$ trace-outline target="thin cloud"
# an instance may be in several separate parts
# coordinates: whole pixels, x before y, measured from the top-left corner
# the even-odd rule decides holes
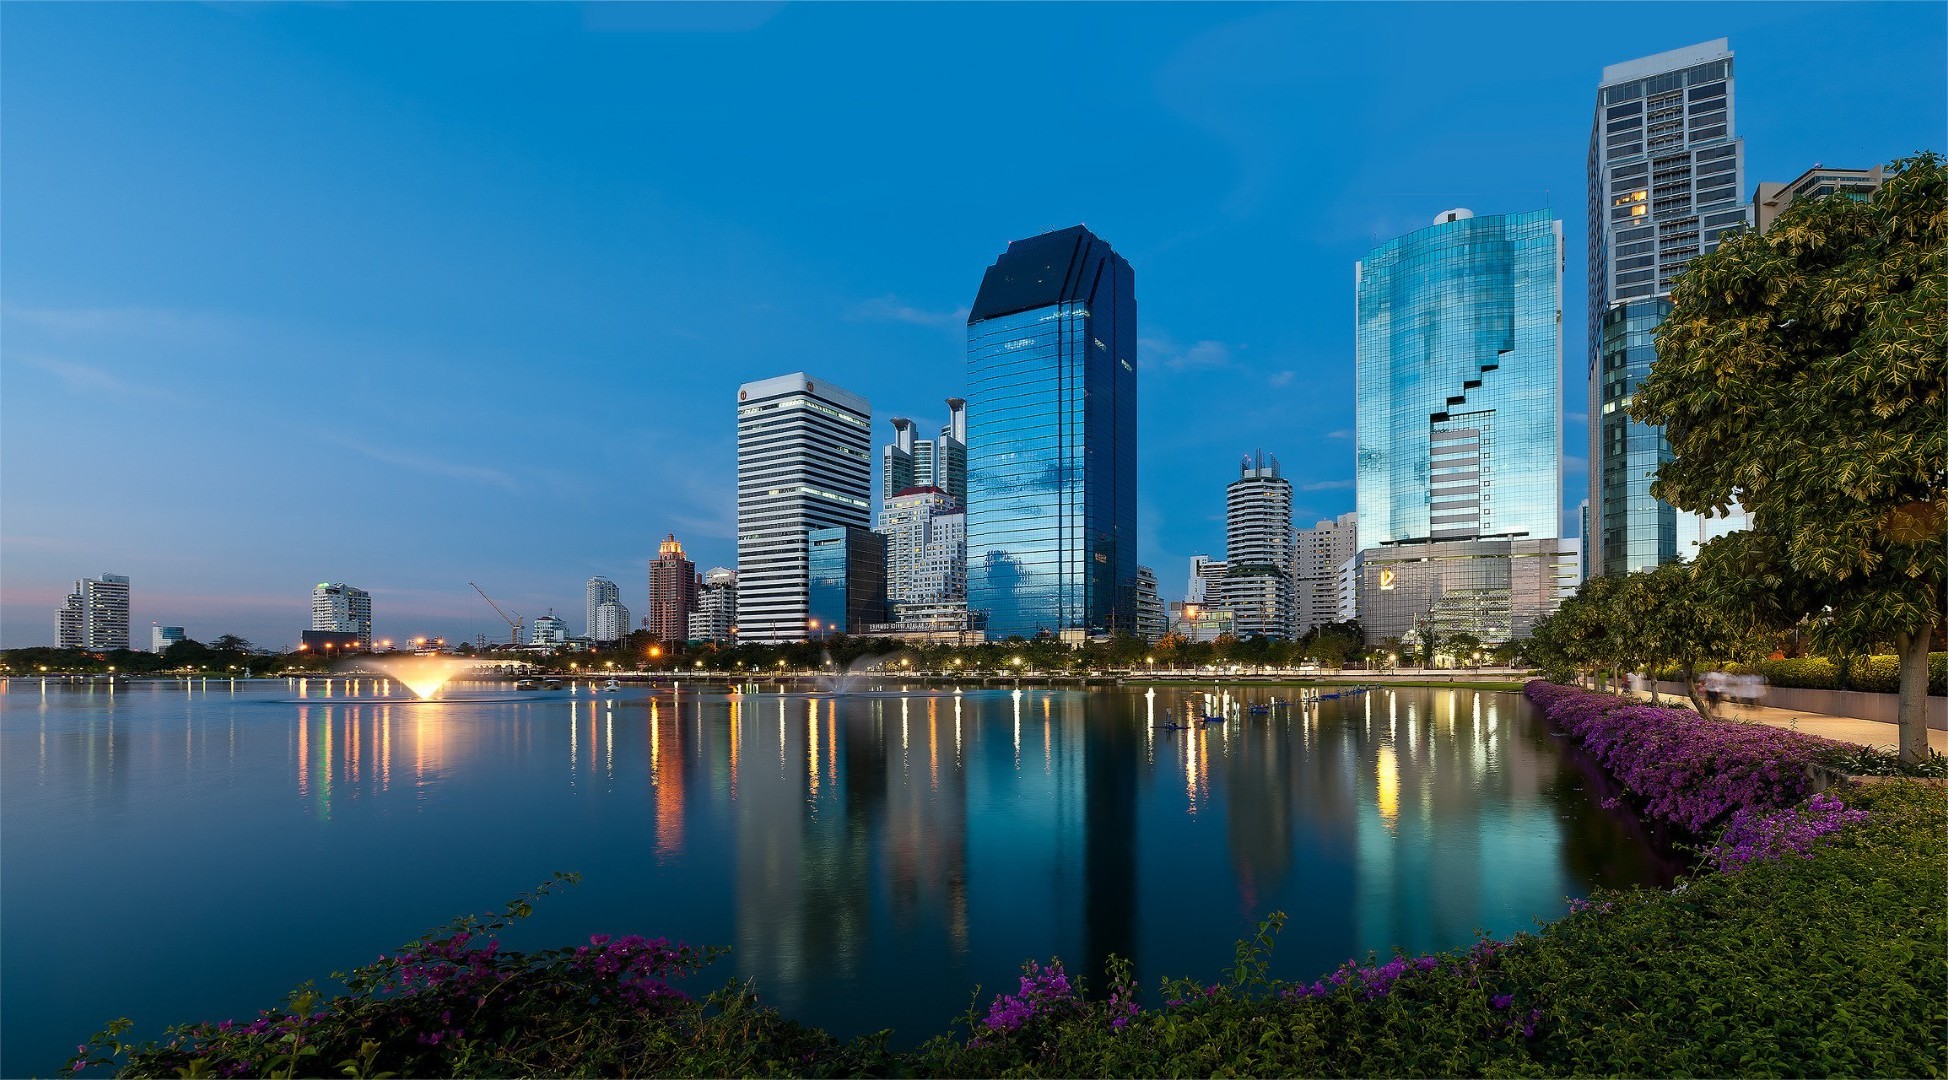
[[[1564,420],[1566,424],[1577,424],[1586,425],[1588,421],[1588,412],[1578,411],[1564,413]]]
[[[1350,478],[1333,480],[1308,482],[1298,486],[1300,491],[1317,491],[1349,489],[1355,486],[1355,481]]]
[[[1282,370],[1272,375],[1268,381],[1272,387],[1281,388],[1291,385],[1296,380],[1296,372],[1292,370]]]
[[[58,336],[119,337],[203,341],[230,336],[235,328],[234,320],[204,313],[161,308],[37,308],[8,305],[0,308],[0,323],[34,329]]]
[[[965,326],[970,309],[964,307],[949,311],[930,311],[907,303],[892,294],[867,300],[855,306],[850,313],[851,318],[858,321],[897,322],[933,328],[953,329]]]
[[[14,355],[14,360],[50,373],[58,377],[70,392],[78,394],[104,394],[112,396],[176,402],[184,399],[167,390],[128,381],[101,368],[86,364],[36,355]]]
[[[345,439],[331,438],[330,442],[379,462],[431,476],[490,484],[511,491],[517,490],[518,485],[514,478],[498,470],[383,449]]]
[[[1331,439],[1351,439],[1355,433],[1349,429],[1336,429],[1325,434],[1325,437]]]
[[[1180,347],[1170,338],[1140,338],[1139,343],[1140,354],[1145,364],[1173,371],[1211,369],[1227,367],[1231,364],[1230,348],[1222,342],[1214,340],[1201,340],[1187,347]]]
[[[1574,455],[1564,455],[1562,459],[1562,471],[1564,475],[1573,475],[1586,473],[1588,469],[1588,463],[1586,457]]]

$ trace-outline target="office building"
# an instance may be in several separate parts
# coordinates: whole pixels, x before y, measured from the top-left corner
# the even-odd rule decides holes
[[[808,599],[808,629],[814,639],[843,634],[864,634],[875,625],[886,623],[886,539],[881,535],[855,525],[814,529],[807,534],[809,578]]]
[[[56,647],[104,651],[130,648],[130,579],[125,575],[104,573],[99,579],[81,579],[56,612]]]
[[[1555,580],[1513,560],[1556,558],[1560,516],[1561,278],[1564,256],[1561,226],[1546,210],[1484,217],[1461,208],[1441,213],[1433,225],[1375,247],[1357,268],[1357,512],[1354,524],[1360,556],[1357,609],[1369,644],[1424,624],[1447,628],[1466,620],[1483,642],[1501,641],[1532,623],[1525,615],[1530,595],[1553,595],[1534,582]]]
[[[703,574],[696,609],[689,618],[689,640],[697,643],[734,644],[737,630],[737,572],[728,568],[716,567]]]
[[[966,499],[966,408],[964,399],[950,398],[945,400],[949,410],[949,419],[936,438],[919,440],[914,422],[901,416],[890,420],[894,430],[894,440],[882,447],[882,505],[906,489],[918,487],[938,487],[957,504],[964,504]]]
[[[1136,636],[1148,644],[1154,644],[1162,638],[1167,630],[1167,617],[1159,592],[1155,571],[1151,567],[1139,565],[1137,569],[1136,588]]]
[[[887,591],[890,618],[894,624],[908,623],[910,615],[930,629],[938,629],[944,613],[966,612],[965,511],[942,488],[926,486],[905,489],[888,499],[881,510],[879,531],[885,539]]]
[[[1136,564],[1137,319],[1133,273],[1128,263],[1088,230],[1079,226],[1013,242],[984,275],[968,319],[967,478],[969,608],[986,619],[988,637],[1058,635],[1065,630],[1134,632]]]
[[[649,616],[648,629],[655,638],[662,641],[685,641],[688,636],[688,620],[696,605],[698,582],[694,562],[686,558],[682,544],[671,534],[659,545],[659,555],[649,566]]]
[[[1830,168],[1817,165],[1796,179],[1783,183],[1761,181],[1756,186],[1752,199],[1752,212],[1756,229],[1762,233],[1768,231],[1779,216],[1796,201],[1837,195],[1865,202],[1883,185],[1883,168],[1878,165],[1869,170]]]
[[[745,384],[738,391],[738,598],[739,640],[766,644],[803,640],[809,631],[807,532],[822,528],[869,527],[871,507],[870,403],[864,398],[801,372]]]
[[[352,634],[357,648],[370,648],[372,641],[372,610],[370,594],[364,590],[341,583],[320,583],[314,587],[310,630],[335,634]]]
[[[1261,451],[1243,458],[1239,477],[1226,486],[1227,566],[1221,589],[1222,605],[1232,611],[1238,636],[1245,638],[1257,636],[1283,640],[1291,636],[1294,612],[1291,494],[1291,483],[1280,475],[1277,460]]]
[[[1319,521],[1311,529],[1296,530],[1294,552],[1295,635],[1301,635],[1317,627],[1340,621],[1339,569],[1357,552],[1356,512],[1348,512],[1330,520]]]
[[[1733,54],[1723,38],[1604,68],[1599,87],[1588,156],[1588,358],[1591,530],[1586,536],[1592,573],[1608,575],[1652,568],[1680,557],[1681,513],[1649,494],[1654,472],[1671,454],[1661,429],[1631,420],[1626,408],[1655,358],[1654,334],[1669,309],[1671,284],[1691,259],[1714,250],[1722,236],[1750,225],[1752,208],[1739,201],[1743,185],[1743,146],[1734,126]]]
[[[1235,637],[1236,626],[1232,613],[1226,608],[1185,601],[1169,603],[1169,634],[1189,642],[1214,642],[1221,637]]]
[[[604,577],[597,576],[589,578],[586,584],[585,611],[585,635],[592,643],[599,644],[617,641],[630,631],[628,611],[620,602],[620,590],[616,583]],[[614,605],[605,611],[604,605]]]
[[[152,622],[150,651],[159,654],[164,653],[169,647],[177,642],[186,640],[186,629],[180,626],[163,626]]]
[[[1221,583],[1229,567],[1224,560],[1214,560],[1204,553],[1191,556],[1189,577],[1184,602],[1197,605],[1220,604]]]

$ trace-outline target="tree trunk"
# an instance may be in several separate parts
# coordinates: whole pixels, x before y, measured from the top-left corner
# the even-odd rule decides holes
[[[1692,663],[1686,663],[1682,665],[1681,674],[1687,694],[1696,709],[1701,716],[1709,717],[1713,715],[1699,690]]]
[[[1901,760],[1917,764],[1927,759],[1929,749],[1926,719],[1929,641],[1931,636],[1928,628],[1922,628],[1918,633],[1896,634],[1895,641],[1900,663],[1897,715]]]

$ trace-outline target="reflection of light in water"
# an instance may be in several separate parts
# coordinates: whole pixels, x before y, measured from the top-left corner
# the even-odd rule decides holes
[[[301,705],[298,710],[297,733],[297,768],[298,794],[302,797],[308,794],[308,706]]]
[[[820,780],[818,763],[819,755],[819,739],[817,727],[817,703],[811,700],[808,704],[808,714],[806,734],[807,742],[807,760],[810,800],[815,804],[819,796]]]
[[[732,701],[729,718],[730,747],[729,752],[729,796],[732,801],[736,800],[738,793],[738,769],[742,737],[739,713],[736,703]]]
[[[1389,744],[1381,743],[1376,771],[1377,800],[1379,813],[1385,825],[1390,829],[1396,827],[1399,807],[1399,781],[1397,764],[1394,750]]]
[[[1046,714],[1045,709],[1044,730],[1044,744],[1045,774],[1052,775],[1052,725]]]
[[[613,722],[613,713],[612,708],[605,715],[605,773],[608,780],[613,781],[614,775],[613,761],[614,747]]]
[[[1014,764],[1018,774],[1020,770],[1021,748],[1021,693],[1018,689],[1013,694],[1013,722]]]
[[[930,788],[938,791],[938,742],[937,721],[930,716],[928,724],[928,741]]]

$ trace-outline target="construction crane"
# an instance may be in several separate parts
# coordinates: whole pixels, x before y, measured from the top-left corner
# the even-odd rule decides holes
[[[499,617],[509,625],[511,634],[511,645],[517,647],[521,644],[520,638],[523,625],[523,617],[517,612],[511,619],[476,583],[468,582],[493,609]]]

